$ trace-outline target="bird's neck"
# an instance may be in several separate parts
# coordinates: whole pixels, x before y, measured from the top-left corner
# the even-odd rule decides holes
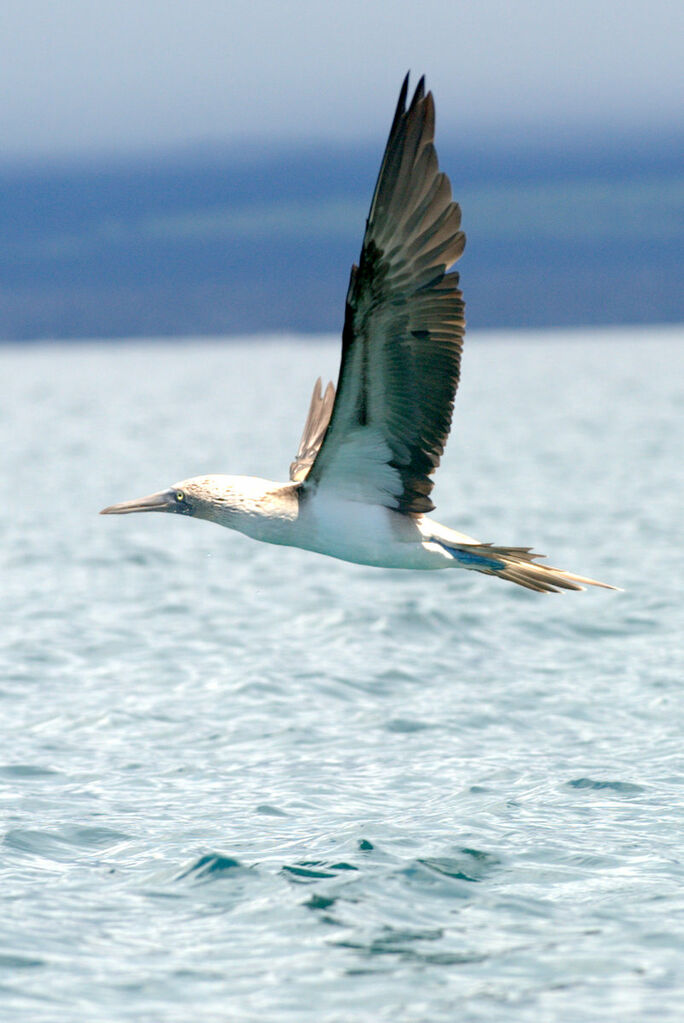
[[[215,498],[202,509],[201,517],[236,530],[256,539],[277,543],[286,543],[299,513],[298,484],[284,483],[248,476],[232,476],[228,477],[215,477],[212,482]]]

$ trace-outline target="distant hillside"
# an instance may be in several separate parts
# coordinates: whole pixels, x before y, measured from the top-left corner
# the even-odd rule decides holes
[[[240,333],[255,331],[334,331],[340,328],[350,263],[357,257],[381,147],[372,149],[305,149],[244,154],[234,151],[166,155],[101,164],[0,169],[0,338],[13,339]],[[468,244],[460,265],[470,327],[563,325],[684,321],[684,290],[681,285],[684,177],[675,140],[641,140],[509,149],[464,150],[447,138],[440,146],[441,162],[461,203]]]

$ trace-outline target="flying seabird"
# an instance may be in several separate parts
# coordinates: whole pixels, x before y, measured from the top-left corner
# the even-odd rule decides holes
[[[583,589],[583,584],[613,588],[594,580],[540,564],[530,548],[494,546],[443,526],[431,518],[433,478],[449,436],[465,329],[464,305],[457,272],[449,270],[462,254],[465,243],[459,205],[453,201],[449,179],[440,171],[434,144],[434,99],[421,78],[407,110],[408,74],[402,86],[369,212],[358,266],[353,264],[347,296],[337,388],[316,381],[302,438],[286,484],[247,476],[212,475],[189,478],[162,492],[105,508],[102,513],[168,512],[210,520],[265,542],[301,548],[355,563],[388,568],[421,570],[459,568],[488,574],[540,592]]]

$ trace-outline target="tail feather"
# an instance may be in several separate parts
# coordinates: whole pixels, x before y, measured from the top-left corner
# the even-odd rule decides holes
[[[452,545],[440,541],[442,545],[464,568],[492,575],[538,592],[555,593],[564,590],[583,590],[587,585],[616,590],[617,587],[592,579],[549,566],[538,564],[537,560],[545,556],[531,552],[531,548],[519,547],[507,547],[476,543]]]

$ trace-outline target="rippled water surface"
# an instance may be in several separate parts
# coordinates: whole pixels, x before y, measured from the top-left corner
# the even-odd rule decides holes
[[[205,471],[245,472],[283,479],[296,447],[314,377],[336,371],[337,346],[327,340],[1,348],[2,618],[0,629],[0,1016],[7,1021],[312,1021],[551,1021],[680,1020],[684,998],[683,733],[682,428],[684,337],[678,330],[469,337],[452,439],[437,479],[437,518],[489,542],[536,545],[553,563],[625,588],[543,597],[471,572],[391,573],[255,543],[210,524],[167,516],[97,517],[97,509]]]

